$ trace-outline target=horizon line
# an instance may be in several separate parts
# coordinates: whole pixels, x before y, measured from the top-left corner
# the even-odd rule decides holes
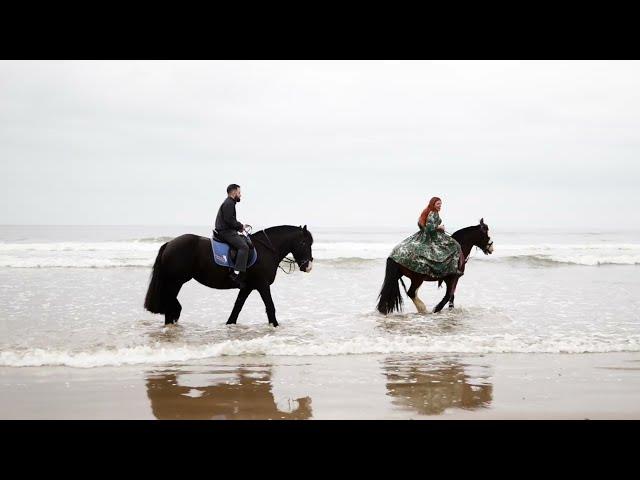
[[[0,227],[203,227],[212,228],[211,225],[205,224],[120,224],[85,224],[63,223],[26,223],[22,224],[14,223],[0,223]],[[592,225],[586,226],[573,226],[529,225],[525,226],[507,225],[499,230],[511,229],[516,230],[547,230],[551,229],[564,230],[571,230],[584,229],[585,231],[640,231],[640,226],[623,228],[605,227],[594,229]],[[415,226],[387,225],[352,225],[348,226],[340,225],[314,225],[313,228],[330,229],[412,229]]]

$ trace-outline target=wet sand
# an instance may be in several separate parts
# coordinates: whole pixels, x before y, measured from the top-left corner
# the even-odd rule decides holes
[[[381,355],[362,355],[315,357],[222,357],[185,365],[80,368],[60,367],[0,367],[0,419],[478,419],[640,419],[640,353],[606,353],[601,354]]]

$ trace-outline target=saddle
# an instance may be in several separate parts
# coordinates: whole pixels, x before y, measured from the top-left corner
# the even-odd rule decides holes
[[[213,234],[211,240],[213,255],[215,263],[220,266],[234,268],[235,266],[235,260],[237,256],[237,250],[226,243],[219,237],[217,231],[213,229]],[[247,264],[247,268],[251,267],[257,260],[257,252],[255,248],[252,244],[250,249]]]

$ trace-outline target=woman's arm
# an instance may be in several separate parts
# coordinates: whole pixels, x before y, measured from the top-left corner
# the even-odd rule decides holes
[[[436,216],[432,211],[428,216],[425,227],[426,230],[432,238],[435,236],[437,228],[437,223]]]

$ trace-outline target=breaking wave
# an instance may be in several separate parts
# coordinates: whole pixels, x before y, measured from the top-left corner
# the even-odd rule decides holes
[[[131,267],[151,267],[160,246],[173,237],[149,237],[129,241],[93,242],[0,243],[0,267],[11,268],[108,268]],[[640,244],[629,243],[621,244],[596,243],[592,244],[567,244],[503,245],[496,243],[494,255],[485,256],[480,250],[472,250],[471,260],[496,261],[518,265],[541,267],[565,264],[589,266],[608,265],[640,265]],[[320,263],[337,266],[353,266],[362,265],[387,258],[394,246],[390,243],[344,242],[315,242],[313,250],[314,258]]]
[[[324,341],[316,343],[303,342],[293,337],[263,337],[247,340],[227,340],[222,342],[200,345],[183,345],[167,346],[166,342],[129,347],[80,351],[37,349],[0,352],[0,366],[22,367],[29,366],[66,366],[82,368],[128,365],[177,363],[226,356],[257,355],[290,356],[315,356],[404,353],[459,353],[480,354],[503,353],[582,353],[635,352],[640,351],[640,337],[613,338],[608,341],[602,337],[564,338],[527,338],[510,335],[479,335],[473,336],[439,337],[429,338],[410,336],[369,337],[363,336],[332,341]]]

